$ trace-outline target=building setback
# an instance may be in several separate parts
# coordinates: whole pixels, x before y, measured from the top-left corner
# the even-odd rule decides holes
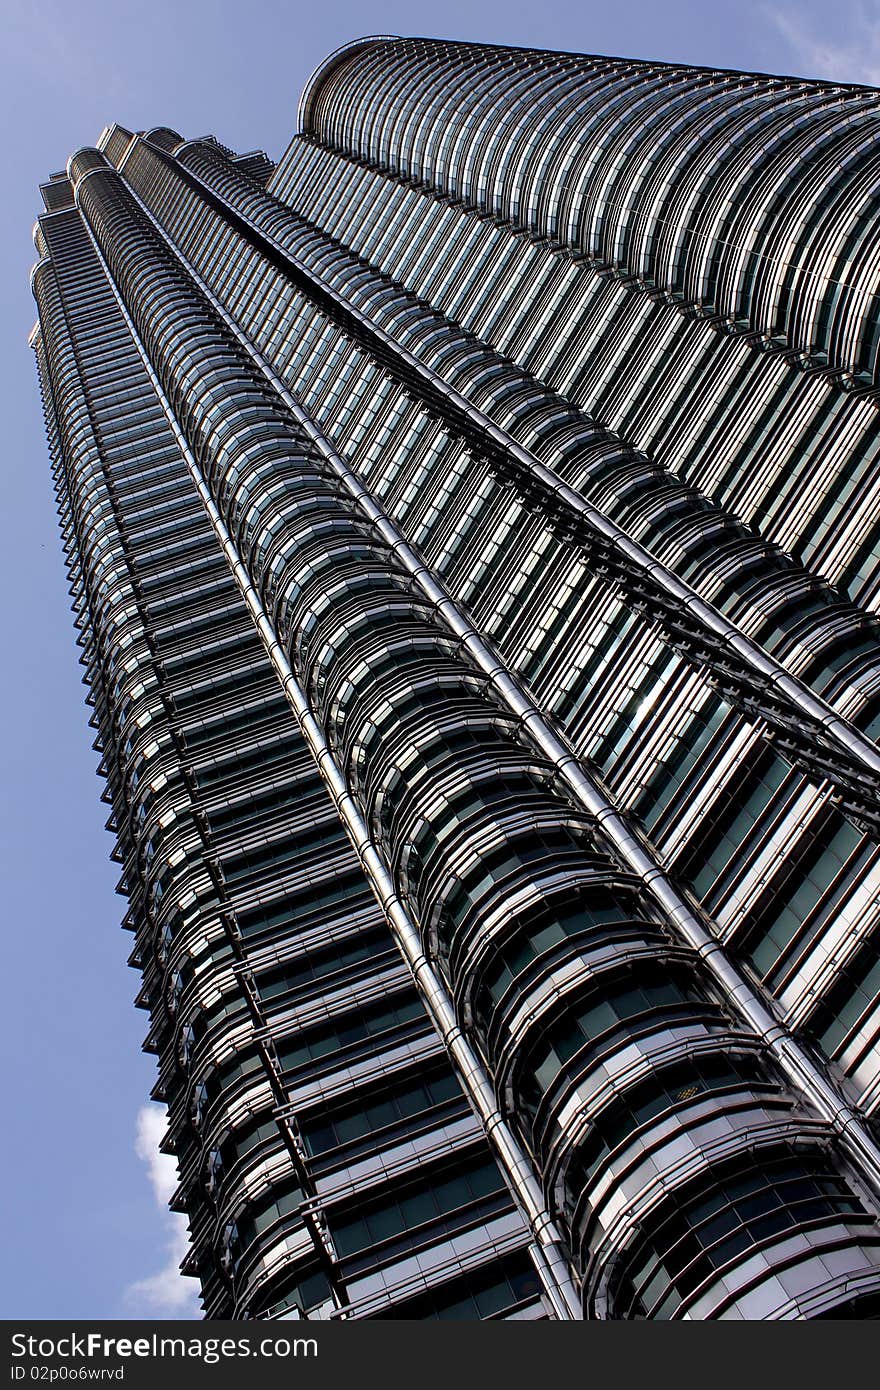
[[[135,134],[114,124],[41,187],[34,345],[89,693],[152,1050],[192,1239],[185,1270],[200,1279],[207,1318],[864,1318],[880,1315],[879,1065],[880,567],[878,92],[861,86],[422,39],[367,38],[330,55],[305,89],[298,132],[280,163],[161,128]]]

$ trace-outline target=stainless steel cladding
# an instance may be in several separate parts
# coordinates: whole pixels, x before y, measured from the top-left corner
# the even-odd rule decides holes
[[[35,347],[95,724],[159,1078],[192,1239],[185,1270],[200,1277],[206,1317],[800,1318],[880,1315],[880,1070],[874,1045],[880,1028],[880,675],[877,380],[876,92],[868,88],[509,48],[381,37],[342,48],[313,75],[300,106],[301,128],[279,164],[162,127],[135,133],[113,125],[46,184],[37,240]]]

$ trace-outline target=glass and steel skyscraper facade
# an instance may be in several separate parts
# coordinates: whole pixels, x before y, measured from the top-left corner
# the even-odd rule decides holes
[[[880,1001],[880,670],[878,93],[865,87],[420,39],[372,38],[334,53],[308,83],[297,133],[280,163],[161,128],[135,133],[113,125],[47,182],[36,237],[37,356],[81,644],[146,1010],[192,1244],[187,1270],[201,1279],[207,1317],[865,1318],[880,1312]]]

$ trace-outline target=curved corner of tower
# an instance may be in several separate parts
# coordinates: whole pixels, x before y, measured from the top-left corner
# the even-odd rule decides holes
[[[322,88],[328,80],[338,69],[365,49],[382,43],[397,41],[401,36],[389,34],[367,35],[351,41],[332,51],[315,69],[309,78],[303,90],[298,109],[298,129],[300,134],[312,134],[312,116],[317,98]]]
[[[98,170],[102,170],[112,167],[106,157],[96,146],[83,146],[72,153],[68,159],[66,167],[67,178],[75,197],[78,184],[85,174]]]
[[[34,262],[29,271],[29,284],[32,297],[36,300],[38,292],[37,279],[40,271],[50,264],[49,257],[41,257]],[[28,343],[32,345],[32,335],[34,330],[32,330],[32,334],[28,337]],[[35,330],[39,327],[39,323],[34,325]]]
[[[169,152],[175,152],[179,146],[185,143],[183,136],[173,128],[165,126],[154,126],[142,132],[143,139],[152,141]]]

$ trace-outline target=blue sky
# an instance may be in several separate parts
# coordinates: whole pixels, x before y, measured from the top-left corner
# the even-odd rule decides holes
[[[354,5],[350,0],[246,0],[152,0],[148,6],[120,0],[5,0],[0,85],[5,139],[0,351],[6,391],[3,490],[6,524],[0,554],[8,674],[2,683],[0,845],[3,923],[8,1138],[3,1149],[4,1268],[0,1277],[0,1314],[6,1318],[183,1317],[197,1313],[191,1283],[175,1275],[183,1232],[162,1209],[175,1177],[155,1150],[163,1112],[146,1104],[155,1062],[139,1051],[147,1017],[132,1007],[138,979],[125,964],[131,941],[118,927],[122,911],[97,780],[51,493],[34,369],[25,339],[35,316],[27,279],[33,255],[29,232],[40,205],[36,185],[113,119],[134,129],[165,123],[192,137],[210,132],[239,150],[261,147],[277,159],[293,132],[297,101],[309,73],[330,50],[363,33],[416,33],[880,83],[880,0],[715,0],[504,0],[437,0],[423,8],[396,0]]]

